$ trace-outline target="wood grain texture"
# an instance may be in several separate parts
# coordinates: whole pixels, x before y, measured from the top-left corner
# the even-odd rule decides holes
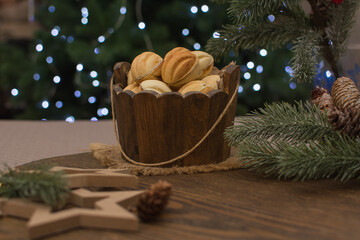
[[[183,96],[179,93],[164,93],[160,95],[160,96],[156,104],[158,105],[161,110],[159,113],[163,115],[158,118],[158,133],[161,139],[162,139],[160,153],[162,157],[159,161],[165,161],[176,157],[180,155],[184,152],[184,141],[183,137],[181,137],[184,133],[184,129],[185,127],[183,119],[184,115],[184,101]],[[164,145],[167,146],[166,149],[168,151],[164,151]],[[176,106],[176,109],[173,107]]]
[[[240,66],[236,65],[230,65],[225,71],[223,76],[224,90],[228,95],[228,99],[227,103],[229,101],[234,91],[237,91],[236,86],[238,85],[236,84],[240,82]],[[233,125],[234,118],[236,110],[237,98],[237,96],[233,101],[231,107],[230,107],[227,115],[226,116],[225,124],[225,128],[230,126]],[[227,159],[230,155],[230,148],[228,147],[228,143],[225,139],[223,147],[223,159]]]
[[[127,85],[127,75],[130,69],[130,63],[126,62],[119,62],[115,64],[113,68],[113,76],[114,84],[118,84],[123,88],[125,88]]]
[[[360,185],[358,181],[351,181],[344,183],[331,180],[309,181],[302,182],[282,181],[271,178],[264,178],[242,168],[241,170],[203,174],[163,176],[145,176],[139,177],[139,185],[136,189],[142,190],[148,188],[150,184],[156,183],[160,179],[168,181],[173,187],[173,194],[163,215],[155,222],[146,224],[141,222],[138,232],[105,231],[90,229],[80,229],[57,235],[48,239],[56,240],[75,239],[83,240],[100,239],[106,240],[121,239],[197,239],[201,240],[216,239],[335,239],[360,239]],[[89,153],[42,160],[26,165],[30,167],[50,163],[70,167],[74,166],[88,168],[94,166],[98,167],[98,163]],[[0,220],[0,239],[15,240],[26,240],[26,221],[5,217]]]
[[[116,116],[119,141],[123,148],[126,153],[132,156],[135,161],[139,161],[139,156],[138,143],[136,137],[137,130],[136,129],[134,113],[132,110],[133,108],[133,103],[132,98],[134,94],[132,91],[122,91],[127,85],[127,75],[130,69],[130,64],[126,62],[119,62],[114,65],[113,72],[113,79],[114,83],[113,90],[113,96],[115,115]]]
[[[184,130],[183,134],[184,142],[184,152],[187,151],[196,145],[203,137],[207,132],[210,127],[209,126],[210,105],[209,97],[205,94],[193,92],[185,93],[184,106],[184,115],[183,119],[184,123]],[[184,166],[200,164],[206,164],[208,159],[208,150],[208,139],[206,139],[195,151],[183,160]]]
[[[208,158],[213,159],[216,163],[224,161],[228,156],[224,152],[224,148],[229,148],[228,144],[225,141],[224,136],[224,132],[226,121],[226,115],[224,117],[208,138]],[[210,100],[209,104],[213,113],[209,117],[209,122],[208,124],[211,128],[222,112],[225,108],[228,101],[228,95],[224,91],[216,90],[209,93]],[[233,111],[230,108],[229,111]],[[215,145],[217,147],[211,147]],[[235,115],[235,111],[233,114]],[[232,121],[230,124],[232,125]],[[221,147],[224,146],[225,144],[225,147]]]
[[[1,208],[6,216],[18,217],[28,219],[27,226],[27,232],[30,239],[37,239],[56,234],[58,232],[63,232],[80,227],[87,227],[103,229],[134,231],[138,230],[139,222],[138,218],[134,213],[130,212],[127,208],[131,203],[136,201],[143,192],[142,190],[128,191],[111,191],[93,192],[83,188],[74,190],[69,193],[68,205],[76,206],[75,208],[67,207],[58,211],[52,211],[51,207],[41,204],[33,203],[19,199],[0,199],[2,206]]]
[[[139,147],[139,158],[140,162],[147,163],[154,163],[164,161],[162,151],[164,144],[162,133],[160,131],[162,127],[164,114],[161,108],[157,103],[157,99],[156,95],[149,91],[142,91],[134,96],[133,101],[134,105],[133,112],[134,110],[136,129],[137,127],[137,139]]]
[[[119,140],[122,147],[125,152],[132,157],[135,161],[139,161],[139,144],[137,139],[137,135],[138,131],[135,122],[136,121],[134,111],[133,112],[134,107],[133,96],[136,94],[131,91],[121,91],[116,93],[115,112],[116,116],[118,131]]]

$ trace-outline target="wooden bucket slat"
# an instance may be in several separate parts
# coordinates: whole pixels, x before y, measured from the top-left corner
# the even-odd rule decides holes
[[[225,121],[225,116],[213,131],[208,137],[209,155],[208,163],[217,163],[223,161],[223,155],[224,147],[223,149],[224,143],[224,138],[223,133],[224,135]],[[228,95],[224,91],[216,90],[209,93],[210,103],[211,107],[209,117],[209,125],[211,128],[215,122],[224,109],[227,103]]]
[[[120,87],[124,89],[127,85],[127,75],[130,69],[131,65],[127,62],[119,62],[114,65],[113,72],[113,76],[114,84],[119,84]]]
[[[209,128],[209,123],[210,101],[208,96],[204,94],[195,92],[185,93],[184,106],[184,132],[183,136],[184,140],[184,152],[187,151],[197,144],[207,132]],[[208,159],[208,138],[191,154],[183,160],[184,165],[196,165],[204,162],[205,159]]]
[[[163,139],[161,153],[162,156],[161,161],[166,161],[170,159],[174,158],[184,153],[184,137],[183,139],[184,131],[184,97],[179,93],[173,93],[164,93],[159,97],[158,102],[158,107],[162,113],[163,122],[162,123],[158,133]],[[163,149],[166,148],[166,151]]]
[[[230,99],[233,92],[238,90],[236,88],[238,82],[240,81],[240,67],[237,65],[230,65],[226,70],[224,73],[223,79],[224,83],[224,90],[227,94],[228,92],[228,96],[227,103]],[[225,127],[223,131],[224,131],[226,127],[232,126],[235,116],[237,100],[237,96],[233,101],[225,117]],[[224,139],[223,151],[223,155],[222,159],[224,160],[228,158],[230,155],[230,151],[231,149],[227,140]]]
[[[157,97],[149,91],[143,91],[133,96],[134,108],[130,111],[134,111],[136,128],[137,130],[137,139],[139,146],[139,158],[140,162],[147,163],[154,163],[158,162],[162,158],[158,158],[163,150],[163,140],[159,131],[163,122],[160,109],[157,103]],[[129,155],[127,156],[133,157]]]
[[[135,122],[134,107],[133,96],[136,94],[131,91],[121,91],[116,97],[115,112],[117,121],[118,129],[119,140],[121,145],[128,156],[132,156],[135,161],[139,161],[139,153],[137,135],[137,131]]]

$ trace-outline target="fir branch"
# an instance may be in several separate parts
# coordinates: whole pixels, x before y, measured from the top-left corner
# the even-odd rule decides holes
[[[228,9],[228,13],[229,17],[235,25],[242,26],[247,26],[251,23],[256,22],[263,22],[266,17],[271,14],[277,18],[284,16],[290,17],[292,20],[297,22],[301,24],[309,24],[309,19],[299,4],[298,0],[232,0]]]
[[[247,115],[248,117],[243,117],[236,121],[237,125],[227,128],[224,135],[231,145],[236,146],[242,145],[243,140],[251,141],[258,139],[277,141],[286,141],[292,143],[314,140],[320,140],[326,137],[333,137],[336,133],[332,130],[332,126],[328,124],[326,112],[321,112],[319,108],[309,103],[302,103],[301,101],[296,103],[294,106],[286,102],[267,104],[262,108]]]
[[[293,52],[293,56],[290,62],[293,71],[292,75],[292,79],[294,79],[298,82],[313,82],[313,77],[317,72],[317,68],[320,56],[319,49],[319,45],[322,38],[320,34],[314,31],[309,31],[308,33],[303,35],[297,39],[294,43],[293,48],[290,50]]]
[[[333,4],[329,7],[328,12],[329,21],[328,23],[327,34],[332,42],[332,48],[333,54],[335,58],[335,61],[338,61],[341,56],[346,52],[347,41],[351,33],[351,30],[355,22],[355,18],[354,17],[356,12],[360,6],[359,0],[347,0],[340,4],[337,5]]]
[[[320,57],[328,63],[337,78],[339,74],[337,63],[340,56],[346,51],[346,41],[350,34],[350,30],[353,26],[355,13],[360,5],[359,0],[347,0],[339,4],[333,4],[329,1],[308,0],[311,6],[312,12],[309,16],[305,13],[298,0],[232,0],[228,9],[228,14],[234,24],[225,26],[219,31],[220,37],[209,39],[205,48],[218,61],[232,50],[237,54],[241,49],[252,49],[265,48],[276,49],[288,43],[294,43],[292,50],[294,55],[291,61],[293,72],[292,80],[299,82],[311,82],[317,73],[317,68]],[[275,21],[271,23],[267,18],[271,14],[275,16]],[[225,2],[222,0],[218,0],[218,2]],[[324,6],[325,3],[331,5]]]
[[[205,48],[207,51],[213,55],[217,61],[231,50],[235,50],[236,54],[241,49],[256,49],[260,47],[274,49],[279,48],[288,43],[293,41],[311,30],[311,25],[310,18],[305,13],[299,5],[297,1],[263,0],[242,0],[240,1],[232,1],[228,10],[229,17],[233,18],[234,24],[230,25],[225,25],[222,30],[218,30],[220,38],[210,38]],[[275,22],[270,22],[266,17],[272,13],[275,17]]]
[[[222,57],[232,49],[238,52],[239,49],[256,49],[259,47],[264,47],[272,49],[279,48],[297,38],[304,32],[309,30],[305,28],[299,28],[298,24],[290,21],[286,24],[281,25],[270,23],[255,23],[244,28],[233,25],[229,25],[223,26],[223,30],[219,30],[220,38],[210,38],[205,48],[207,52],[213,55],[216,60],[220,59]]]
[[[302,142],[295,145],[284,141],[270,142],[262,138],[243,141],[238,148],[239,159],[244,163],[246,167],[262,174],[279,176],[279,178],[299,180],[305,180],[327,178],[334,178],[342,181],[346,181],[352,178],[360,179],[360,139],[343,136],[338,133],[336,137],[326,138],[322,141],[309,141],[308,143]]]
[[[205,51],[209,52],[214,58],[216,62],[217,61],[218,61],[226,54],[232,49],[236,48],[235,44],[240,37],[242,37],[238,34],[239,30],[236,26],[232,25],[225,25],[224,27],[223,25],[223,30],[219,30],[218,32],[220,36],[220,37],[216,38],[212,38],[208,40],[207,44],[205,47]]]
[[[223,4],[231,2],[233,0],[211,0],[211,2],[213,2],[217,4]]]
[[[283,1],[279,0],[232,0],[229,5],[228,12],[229,17],[233,22],[234,24],[239,25],[248,25],[248,23],[255,21],[263,20],[264,16],[281,9],[284,8]]]
[[[66,199],[69,193],[69,189],[67,187],[67,180],[63,176],[63,172],[52,172],[47,168],[40,168],[35,170],[29,171],[31,170],[14,169],[8,168],[7,171],[0,174],[0,182],[2,185],[0,188],[0,196],[8,198],[20,198],[29,199],[35,201],[39,201],[53,207],[56,207],[65,202]]]

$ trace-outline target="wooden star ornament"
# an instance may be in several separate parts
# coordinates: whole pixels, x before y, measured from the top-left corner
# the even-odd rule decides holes
[[[77,206],[74,208],[70,208],[54,211],[47,205],[32,202],[22,199],[12,199],[0,198],[0,208],[3,215],[29,219],[27,225],[29,237],[33,239],[56,233],[57,232],[69,230],[80,227],[86,227],[107,229],[120,230],[137,230],[139,223],[138,217],[126,209],[130,204],[135,202],[144,191],[118,191],[92,192],[84,188],[80,188],[71,191],[67,203]],[[70,186],[79,185],[83,186],[88,185],[98,187],[108,187],[109,185],[119,187],[134,187],[134,178],[137,184],[137,176],[121,173],[117,173],[112,170],[96,170],[90,171],[78,169],[66,169],[66,171],[71,172],[68,176]],[[125,180],[121,183],[109,183],[107,178],[95,178],[94,174],[100,176],[109,176],[114,181],[118,181]],[[77,175],[70,176],[73,174],[83,174],[82,178]],[[56,169],[60,171],[65,169]],[[103,180],[105,184],[101,184]],[[118,174],[118,177],[114,176]]]
[[[110,169],[85,169],[62,167],[54,167],[49,171],[63,171],[65,174],[65,176],[68,180],[68,188],[93,187],[108,187],[112,188],[131,187],[136,187],[138,182],[138,178],[136,176],[128,174],[128,170]]]

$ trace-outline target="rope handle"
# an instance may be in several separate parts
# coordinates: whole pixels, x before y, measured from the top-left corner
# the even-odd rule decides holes
[[[239,82],[238,81],[233,94],[231,98],[220,115],[219,116],[213,125],[203,137],[199,142],[190,149],[181,155],[166,161],[158,163],[141,163],[134,160],[129,157],[124,151],[121,146],[118,134],[117,121],[116,123],[115,117],[113,93],[113,78],[112,76],[110,83],[111,98],[112,116],[114,128],[115,133],[117,142],[120,148],[120,150],[125,159],[126,160],[131,163],[135,165],[147,167],[154,167],[163,166],[177,161],[186,157],[198,148],[206,139],[213,131],[223,118],[224,116],[227,112],[236,96],[237,96],[237,90],[239,86]]]

